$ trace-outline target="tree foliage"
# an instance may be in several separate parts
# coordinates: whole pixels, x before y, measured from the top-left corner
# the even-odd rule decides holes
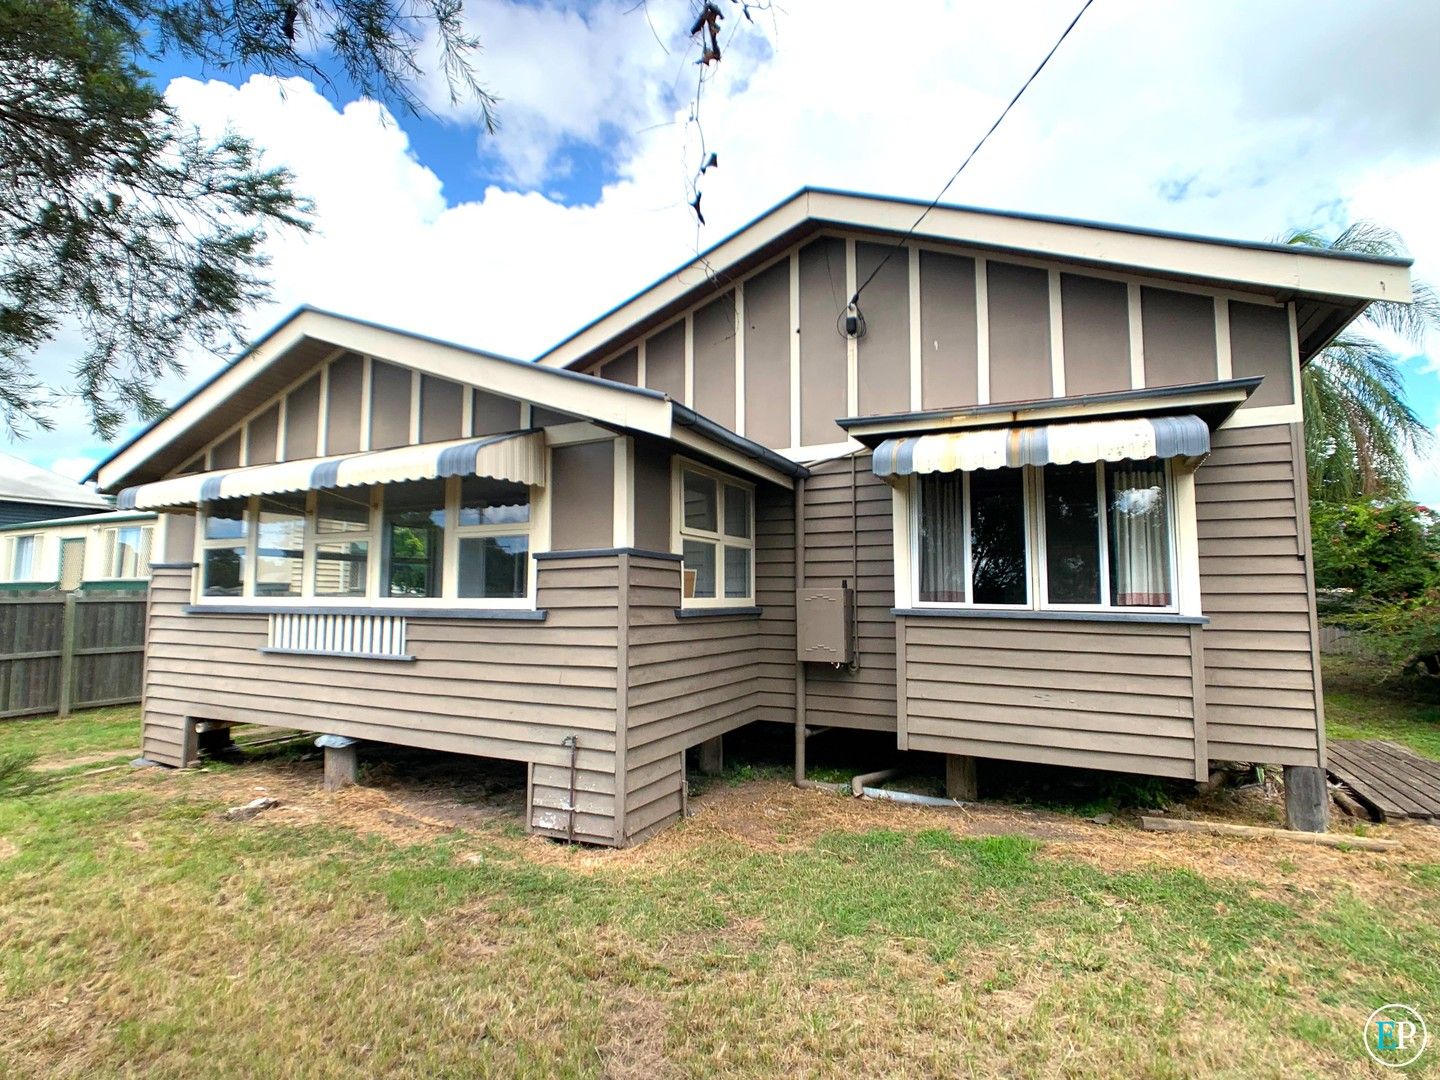
[[[1432,435],[1406,401],[1402,375],[1388,341],[1401,340],[1422,348],[1428,331],[1440,328],[1440,298],[1426,282],[1413,282],[1413,303],[1374,302],[1362,317],[1306,366],[1301,376],[1309,483],[1312,499],[1339,502],[1360,498],[1403,498],[1408,488],[1407,454],[1425,452],[1432,446]],[[1299,230],[1283,238],[1285,243],[1330,251],[1389,257],[1403,253],[1403,243],[1394,231],[1373,222],[1359,221],[1329,239],[1315,229]]]
[[[241,343],[244,314],[268,296],[265,244],[270,229],[309,230],[312,210],[285,169],[262,167],[258,147],[233,133],[208,141],[170,110],[144,67],[164,55],[190,58],[211,69],[303,74],[326,86],[341,78],[361,93],[421,109],[422,53],[432,47],[452,100],[476,100],[482,122],[493,129],[492,101],[476,83],[470,63],[479,45],[462,31],[457,0],[94,0],[0,0],[0,415],[14,436],[49,425],[56,398],[74,393],[87,405],[95,432],[108,439],[129,418],[151,419],[164,410],[155,388],[164,375],[181,372],[181,357],[194,346],[220,353]],[[64,333],[80,339],[66,385],[51,385],[34,369],[35,352]]]
[[[1317,503],[1312,506],[1312,546],[1317,590],[1344,594],[1362,602],[1391,601],[1413,596],[1440,584],[1440,524],[1430,511],[1404,499],[1380,502],[1361,500],[1345,504]]]

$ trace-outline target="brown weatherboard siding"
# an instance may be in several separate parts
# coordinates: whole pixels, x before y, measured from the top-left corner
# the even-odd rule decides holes
[[[1068,622],[986,620],[974,618],[903,617],[906,683],[903,744],[907,749],[1188,778],[1197,776],[1193,713],[1191,632],[1188,626]]]
[[[805,524],[804,585],[812,587],[837,587],[848,581],[856,593],[859,652],[857,670],[812,663],[806,665],[806,720],[809,725],[894,731],[896,727],[895,650],[893,531],[890,488],[873,475],[869,454],[853,459],[854,480],[852,516],[852,459],[847,458],[814,467],[804,489]]]
[[[249,722],[533,763],[534,818],[560,822],[563,834],[569,779],[569,754],[561,741],[572,733],[580,739],[577,832],[582,839],[613,843],[618,577],[614,558],[547,561],[540,567],[539,602],[549,613],[543,624],[410,618],[406,639],[414,663],[260,653],[267,635],[267,616],[184,614],[190,599],[190,570],[156,570],[152,584],[143,726],[144,755],[169,765],[182,766],[183,717]]]
[[[1196,475],[1203,611],[1211,620],[1204,632],[1209,752],[1211,759],[1315,766],[1319,759],[1319,720],[1315,649],[1314,601],[1307,569],[1309,538],[1301,533],[1304,508],[1302,464],[1298,424],[1219,430],[1212,438],[1212,454]]]

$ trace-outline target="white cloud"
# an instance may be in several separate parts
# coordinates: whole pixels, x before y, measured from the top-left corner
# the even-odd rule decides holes
[[[565,205],[544,195],[490,187],[478,201],[448,206],[439,178],[412,154],[404,131],[372,102],[335,107],[305,82],[252,78],[241,87],[176,79],[167,95],[182,115],[215,132],[228,124],[267,147],[269,161],[289,165],[318,207],[319,234],[278,238],[273,245],[276,302],[251,320],[257,332],[301,301],[526,358],[695,254],[697,234],[685,187],[701,160],[698,131],[688,120],[696,67],[673,46],[684,39],[689,5],[650,5],[668,56],[631,0],[569,8],[482,0],[471,17],[486,46],[479,74],[502,100],[503,132],[479,143],[481,158],[524,187],[550,188],[571,144],[600,142],[614,157],[615,177],[593,205]],[[1262,239],[1294,225],[1366,215],[1396,226],[1411,244],[1422,273],[1440,257],[1440,219],[1433,210],[1440,164],[1433,100],[1440,100],[1440,72],[1424,47],[1440,35],[1440,6],[1425,1],[1361,8],[1345,3],[1280,2],[1161,6],[1141,0],[1111,0],[1093,7],[1028,94],[947,197],[949,201]],[[882,10],[856,0],[792,1],[774,16],[740,28],[704,89],[701,110],[705,145],[721,163],[704,181],[707,246],[806,183],[931,198],[1071,17],[1075,0],[975,6],[924,0]],[[61,433],[35,448],[56,457],[97,450],[68,413]],[[197,360],[190,382],[213,370],[214,360]],[[474,130],[456,124],[453,137],[471,143]]]

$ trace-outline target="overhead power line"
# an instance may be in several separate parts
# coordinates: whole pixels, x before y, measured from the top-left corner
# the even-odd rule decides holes
[[[846,309],[858,315],[858,303],[861,292],[878,274],[897,251],[901,250],[931,211],[935,209],[950,188],[1042,71],[1095,0],[1085,0],[1082,6],[1038,65],[1007,104],[986,132],[982,136],[932,201],[924,209],[897,243],[857,288]]]

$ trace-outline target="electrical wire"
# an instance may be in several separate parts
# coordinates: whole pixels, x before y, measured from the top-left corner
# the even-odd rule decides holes
[[[996,119],[972,149],[932,201],[925,208],[897,243],[876,266],[856,290],[847,307],[857,307],[861,292],[879,273],[897,251],[901,250],[931,211],[935,209],[954,183],[1045,67],[1095,0],[1086,0],[1045,56],[1004,108]]]

